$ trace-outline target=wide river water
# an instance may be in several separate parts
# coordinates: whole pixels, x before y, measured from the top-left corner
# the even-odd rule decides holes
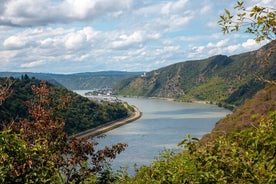
[[[112,161],[112,168],[116,170],[126,166],[130,167],[129,171],[132,175],[134,163],[139,167],[142,165],[148,165],[156,158],[157,158],[164,149],[180,150],[180,148],[176,145],[185,138],[188,133],[193,137],[199,138],[203,135],[211,131],[217,121],[232,112],[214,105],[194,103],[185,103],[154,99],[142,98],[122,98],[122,100],[127,101],[129,104],[137,106],[143,114],[141,118],[135,121],[105,133],[106,137],[98,140],[101,146],[111,145],[118,143],[127,143],[128,146],[124,152],[117,156],[115,160]],[[75,91],[79,93],[83,95],[82,91]]]

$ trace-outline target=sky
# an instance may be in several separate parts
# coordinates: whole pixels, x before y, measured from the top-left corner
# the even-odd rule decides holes
[[[258,49],[267,42],[255,43],[253,35],[238,32],[224,35],[217,23],[219,16],[223,14],[225,8],[232,10],[236,1],[230,0],[0,0],[0,71],[58,73],[64,74],[85,72],[108,71],[150,71],[182,61],[203,59],[220,54],[229,56]],[[250,7],[256,4],[268,7],[276,7],[276,0],[245,0],[245,6]]]

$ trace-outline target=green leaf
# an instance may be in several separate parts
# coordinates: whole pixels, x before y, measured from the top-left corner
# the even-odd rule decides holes
[[[178,142],[178,146],[180,146],[185,145],[188,141],[189,140],[186,139],[182,140],[179,144]]]
[[[225,13],[226,13],[229,18],[230,16],[230,11],[226,9],[225,8]]]
[[[198,143],[199,139],[197,138],[192,138],[193,141],[197,141]]]

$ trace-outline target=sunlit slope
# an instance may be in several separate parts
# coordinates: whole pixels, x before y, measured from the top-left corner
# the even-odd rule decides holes
[[[253,96],[256,92],[264,87],[264,83],[256,79],[258,75],[268,79],[276,80],[276,55],[274,52],[269,58],[267,54],[275,42],[272,43],[268,44],[258,50],[228,57],[229,56],[219,55],[202,60],[188,61],[179,63],[153,71],[137,77],[127,79],[120,83],[116,88],[119,94],[123,95],[155,97],[163,97],[176,98],[187,101],[197,100],[201,100],[218,103],[224,103],[236,105],[243,103],[245,99]]]

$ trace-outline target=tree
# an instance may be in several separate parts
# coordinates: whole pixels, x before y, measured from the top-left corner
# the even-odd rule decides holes
[[[256,42],[262,41],[266,39],[271,41],[272,46],[266,54],[266,55],[262,60],[263,63],[267,63],[272,54],[276,51],[276,9],[272,7],[264,7],[255,5],[251,8],[246,8],[243,1],[237,1],[237,4],[233,7],[236,11],[233,15],[229,10],[225,9],[224,15],[221,15],[218,23],[221,27],[223,33],[228,33],[242,30],[247,33],[255,35]],[[258,74],[255,74],[256,78],[261,81],[275,85],[276,85],[276,81],[267,80],[262,76]]]
[[[233,15],[229,10],[225,9],[225,14],[220,16],[218,23],[222,28],[223,33],[228,33],[236,31],[244,30],[246,33],[250,33],[255,35],[255,39],[257,42],[261,41],[265,39],[272,40],[270,41],[275,40],[276,36],[276,13],[275,8],[269,7],[263,7],[255,5],[255,6],[249,9],[246,8],[243,1],[238,1],[234,8],[237,12],[236,11]]]
[[[14,80],[12,80],[8,78],[7,77],[6,81],[5,81],[2,83],[0,83],[0,104],[1,106],[3,102],[9,97],[12,92],[11,85],[12,87],[13,81]]]
[[[64,131],[64,122],[61,118],[54,116],[54,111],[57,107],[52,107],[50,94],[45,82],[42,82],[40,87],[32,86],[32,89],[36,96],[33,100],[26,102],[32,119],[30,120],[25,119],[18,122],[11,122],[4,130],[0,132],[0,183],[79,183],[96,181],[98,176],[104,173],[110,159],[114,159],[116,155],[123,151],[127,144],[117,144],[98,150],[95,147],[98,143],[87,138],[76,138],[68,139],[67,135]],[[64,98],[61,107],[66,104],[70,98]]]

